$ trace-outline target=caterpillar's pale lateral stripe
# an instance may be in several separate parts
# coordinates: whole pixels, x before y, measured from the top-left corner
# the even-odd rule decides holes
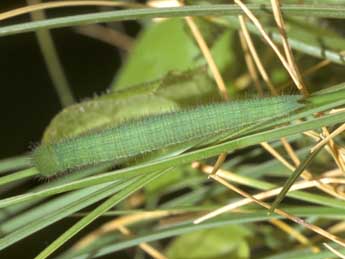
[[[57,143],[42,145],[35,149],[33,153],[34,164],[43,176],[49,177],[61,172],[98,164],[105,162],[125,162],[140,156],[188,142],[211,139],[225,133],[233,134],[245,127],[261,121],[274,119],[288,114],[304,106],[300,101],[301,96],[295,95],[284,95],[284,96],[236,101],[205,105],[185,110],[154,115],[132,120],[117,126],[103,129],[96,132],[92,132],[76,137],[63,140]]]

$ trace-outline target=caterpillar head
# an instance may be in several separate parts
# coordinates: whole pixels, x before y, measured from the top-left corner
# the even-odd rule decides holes
[[[34,151],[32,156],[34,165],[40,173],[41,175],[45,177],[49,177],[53,176],[62,171],[61,168],[61,164],[57,155],[54,149],[51,145],[47,145],[47,146],[42,145],[37,148]]]

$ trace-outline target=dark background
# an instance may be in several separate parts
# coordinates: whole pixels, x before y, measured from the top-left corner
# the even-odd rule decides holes
[[[0,142],[2,146],[0,153],[0,159],[15,156],[28,151],[31,144],[39,141],[45,127],[53,116],[62,108],[47,70],[34,33],[25,33],[0,38],[0,45],[1,55],[0,60],[1,96],[0,109],[2,121],[0,129]],[[120,55],[121,51],[107,44],[77,33],[71,28],[50,30],[67,78],[75,97],[79,101],[96,93],[102,93],[109,86],[121,63]],[[49,18],[59,16],[95,12],[100,10],[96,7],[71,7],[67,8],[59,8],[55,10],[49,10],[47,14]],[[0,6],[1,12],[27,5],[25,1],[2,0]],[[135,22],[126,22],[121,26],[126,33],[135,36],[140,28]],[[23,15],[19,17],[0,22],[0,26],[29,21],[29,15]]]

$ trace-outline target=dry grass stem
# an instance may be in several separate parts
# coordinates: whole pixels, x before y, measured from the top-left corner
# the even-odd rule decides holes
[[[300,160],[290,144],[286,138],[281,138],[281,142],[285,149],[287,153],[295,165],[296,166],[298,166],[300,164]]]
[[[243,16],[239,16],[240,23],[241,27],[245,40],[246,44],[248,47],[257,67],[262,77],[266,83],[270,90],[273,95],[278,95],[278,94],[273,85],[259,57],[256,50],[250,35],[247,29]],[[299,158],[298,157],[288,142],[286,138],[282,138],[281,141],[285,149],[292,160],[295,164],[297,166],[300,162]],[[265,149],[269,150],[273,153],[274,153],[276,158],[284,164],[289,167],[289,165],[284,158],[267,143],[261,143]],[[311,174],[309,177],[312,178]]]
[[[325,145],[328,142],[336,136],[345,131],[345,123],[344,123],[321,141],[314,146],[310,151],[311,152],[312,152],[317,149],[321,146]]]
[[[158,219],[164,217],[177,214],[179,212],[165,211],[154,211],[150,212],[142,212],[121,217],[117,218],[106,223],[101,226],[94,231],[85,236],[79,241],[74,245],[73,249],[78,250],[85,247],[91,243],[95,240],[100,236],[106,233],[117,230],[122,227],[139,222],[150,220]]]
[[[315,225],[308,223],[302,219],[292,215],[288,213],[283,210],[275,208],[273,212],[296,223],[301,225],[310,230],[342,246],[343,247],[345,247],[345,241],[338,237]],[[226,187],[242,196],[252,200],[256,203],[265,208],[269,210],[272,208],[269,204],[259,200],[237,187],[229,183],[222,178],[216,175],[211,175],[210,177],[216,181],[222,184]]]
[[[310,67],[304,71],[303,71],[302,75],[305,76],[311,75],[312,74],[329,65],[333,63],[329,60],[323,60],[318,63]]]
[[[165,256],[159,251],[147,243],[145,242],[143,242],[138,245],[139,247],[153,258],[156,259],[169,259]],[[128,236],[132,236],[135,234],[132,232],[127,228],[123,226],[120,226],[118,229],[123,235]]]
[[[261,86],[256,68],[252,57],[250,54],[250,52],[247,41],[245,39],[244,33],[241,31],[239,31],[239,37],[242,49],[243,49],[244,55],[245,60],[249,74],[251,78],[254,83],[256,89],[260,97],[264,95],[264,93]]]
[[[207,63],[214,78],[218,88],[224,99],[224,100],[228,100],[229,98],[226,87],[225,83],[219,71],[210,51],[205,40],[202,35],[200,31],[194,22],[192,18],[193,17],[185,17],[185,19],[203,55],[204,56]]]
[[[243,11],[258,29],[262,35],[263,37],[269,45],[277,55],[283,65],[293,80],[296,86],[301,87],[300,85],[301,85],[298,79],[295,74],[291,71],[290,67],[285,58],[281,53],[279,49],[278,48],[269,37],[268,35],[261,24],[258,20],[246,6],[239,0],[235,0],[234,2],[238,5],[240,6]],[[302,91],[302,87],[300,90]]]
[[[301,233],[293,228],[283,221],[282,221],[278,219],[271,219],[270,222],[272,224],[288,234],[295,239],[301,244],[305,246],[310,246],[313,253],[317,253],[321,251],[320,250],[317,246],[313,246],[307,237],[306,237]]]
[[[225,83],[217,66],[213,58],[210,50],[208,46],[199,29],[193,20],[192,17],[185,17],[185,20],[191,31],[207,63],[214,78],[218,88],[224,100],[229,100],[229,97]],[[218,156],[215,166],[214,172],[215,174],[225,160],[227,155],[227,153],[223,153]]]
[[[345,221],[342,221],[328,228],[328,231],[334,234],[336,233],[340,233],[345,231]]]
[[[300,72],[296,63],[295,62],[290,45],[289,46],[284,23],[284,22],[280,8],[280,5],[278,0],[271,0],[272,8],[274,16],[275,19],[282,39],[284,51],[291,69],[291,72],[294,73],[299,80],[299,85],[297,85],[297,86],[304,96],[308,96],[309,94],[303,82]],[[338,166],[344,170],[345,167],[341,160],[339,160],[337,149],[333,142],[329,140],[330,142],[329,146],[332,152],[332,154]],[[324,131],[326,135],[329,134],[327,128],[323,128],[323,132]]]
[[[249,198],[244,198],[244,199],[234,202],[222,207],[207,214],[194,221],[196,224],[212,218],[229,211],[249,204],[253,202],[253,200]],[[321,182],[321,184],[328,184],[332,183],[341,184],[345,184],[345,179],[333,178],[322,178],[322,179],[307,181],[301,181],[294,184],[289,191],[293,191],[298,190],[310,188],[319,186]],[[244,180],[240,180],[235,174],[225,170],[219,169],[216,175],[229,181],[235,182],[239,184],[246,184],[242,181]],[[273,197],[280,193],[283,187],[279,187],[274,189],[262,192],[253,196],[258,200],[262,200]],[[212,166],[197,164],[192,165],[199,168],[202,171],[207,174],[211,173],[213,168]]]
[[[328,243],[323,243],[324,246],[333,253],[340,258],[345,259],[345,255],[341,254],[340,252],[336,250],[332,247],[327,244]]]
[[[321,69],[333,63],[329,60],[323,60],[318,63],[314,65],[303,71],[302,72],[302,77],[306,77],[315,73]],[[291,81],[289,81],[279,86],[279,89],[284,89],[290,86],[291,85]]]
[[[33,12],[40,10],[42,10],[62,7],[83,6],[103,6],[118,7],[122,7],[139,8],[144,6],[145,5],[135,3],[107,1],[58,1],[54,2],[37,4],[31,6],[27,6],[8,11],[6,12],[0,13],[0,21],[3,20],[11,18],[16,16]]]
[[[251,55],[261,76],[266,84],[273,95],[278,95],[278,92],[277,92],[266,71],[255,48],[254,44],[248,31],[245,22],[244,17],[241,15],[239,18],[241,29],[242,32]]]
[[[298,89],[302,92],[304,96],[308,96],[309,95],[304,83],[303,82],[300,72],[294,58],[291,47],[289,45],[286,33],[284,21],[282,15],[280,8],[280,5],[278,0],[271,0],[271,2],[273,13],[282,41],[282,43],[284,50],[286,58],[290,67],[291,72],[295,75],[298,80],[298,86],[297,84]]]
[[[266,143],[261,143],[262,146],[274,157],[290,170],[293,171],[297,168],[296,167],[292,165],[285,159],[274,149],[269,145]],[[341,194],[338,193],[332,186],[324,184],[321,184],[317,186],[318,188],[332,196],[336,197],[340,199],[345,200],[345,196]],[[302,178],[306,180],[312,180],[313,176],[308,170],[304,170],[301,175]]]
[[[110,28],[105,27],[105,26],[94,24],[95,25],[80,26],[75,28],[75,31],[80,34],[93,38],[106,43],[115,47],[117,47],[123,50],[128,51],[132,49],[133,45],[133,39],[127,35],[123,33]]]

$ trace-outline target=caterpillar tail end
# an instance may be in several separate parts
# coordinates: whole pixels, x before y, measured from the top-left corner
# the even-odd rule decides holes
[[[57,174],[57,173],[61,171],[61,166],[58,158],[54,150],[49,146],[39,146],[39,147],[35,149],[32,155],[34,167],[35,166],[39,172],[41,176],[49,178]]]

